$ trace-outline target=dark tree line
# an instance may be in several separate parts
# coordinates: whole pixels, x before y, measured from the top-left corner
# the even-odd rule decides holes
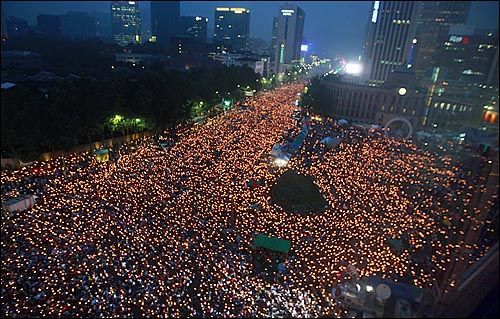
[[[3,156],[11,156],[26,160],[37,159],[41,153],[61,149],[68,150],[77,145],[146,129],[161,130],[173,123],[188,120],[192,113],[193,101],[203,101],[208,108],[219,102],[222,96],[227,97],[238,98],[242,96],[240,87],[250,86],[256,89],[260,89],[259,75],[247,67],[229,67],[219,66],[186,72],[171,70],[163,70],[158,72],[144,71],[134,79],[117,77],[100,80],[86,78],[62,81],[45,93],[33,87],[19,86],[1,91],[1,144]]]
[[[320,115],[327,116],[332,115],[329,112],[328,101],[325,97],[323,90],[324,90],[321,85],[321,81],[322,77],[318,76],[314,76],[310,81],[306,91],[301,97],[300,104],[308,108],[315,113]]]

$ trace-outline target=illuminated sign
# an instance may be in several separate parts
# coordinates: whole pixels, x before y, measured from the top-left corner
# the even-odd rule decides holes
[[[463,36],[451,35],[449,39],[450,42],[457,43],[469,44],[469,38],[465,36]]]
[[[283,63],[284,59],[284,44],[281,44],[280,47],[280,63]]]
[[[287,16],[292,16],[292,15],[295,11],[291,9],[282,9],[281,11],[282,15]]]
[[[308,45],[306,44],[302,44],[301,47],[301,51],[303,52],[307,52],[308,50]]]
[[[378,16],[378,12],[380,1],[375,1],[374,4],[373,10],[372,17],[371,21],[374,23],[378,22],[377,21]]]

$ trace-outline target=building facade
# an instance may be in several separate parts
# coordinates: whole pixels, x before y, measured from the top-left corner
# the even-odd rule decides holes
[[[208,17],[194,16],[182,16],[180,21],[181,29],[181,34],[191,36],[204,43],[207,42],[207,35]]]
[[[337,80],[330,80],[326,79],[321,81],[322,91],[322,95],[326,103],[328,115],[337,118],[343,118],[355,122],[362,122],[384,126],[390,120],[396,117],[402,117],[409,121],[414,129],[421,129],[425,110],[425,94],[414,90],[410,85],[403,84],[396,86],[389,86],[377,87],[344,82]]]
[[[275,64],[274,68],[274,72],[278,74],[283,73],[290,69],[291,65],[294,63],[299,63],[300,57],[300,50],[302,42],[305,19],[305,12],[298,6],[291,4],[286,4],[279,7],[278,31],[276,38],[276,50],[274,56],[274,60]]]
[[[383,85],[391,71],[401,66],[407,66],[412,63],[415,46],[416,21],[418,17],[421,5],[419,1],[374,1],[372,11],[370,15],[364,42],[362,56],[362,73],[360,78],[363,84],[374,86],[379,86]]]
[[[234,8],[220,7],[215,9],[214,22],[214,44],[220,46],[222,50],[226,52],[243,51],[247,50],[249,36],[250,22],[250,10],[243,8]]]
[[[273,17],[272,34],[270,48],[269,54],[270,58],[270,71],[275,74],[274,69],[275,63],[276,47],[278,32],[279,21],[279,17]]]
[[[138,4],[134,1],[111,1],[111,17],[113,38],[114,42],[122,46],[126,46],[131,43],[141,44],[141,18]]]
[[[151,20],[152,42],[156,42],[161,48],[169,48],[170,39],[174,36],[180,33],[180,1],[151,1]]]
[[[66,36],[72,39],[79,40],[85,40],[96,37],[96,26],[94,17],[89,16],[87,12],[69,12],[64,15],[60,15],[61,31],[62,35]]]
[[[12,51],[1,51],[1,68],[17,69],[32,68],[38,68],[42,67],[43,63],[43,57],[39,54],[33,52],[27,51]]]
[[[464,25],[450,26],[449,33],[440,39],[440,44],[436,50],[435,58],[436,64],[435,80],[431,86],[429,97],[429,111],[431,124],[435,124],[444,129],[457,130],[464,127],[498,129],[498,71],[498,35],[496,31],[476,30],[472,27]],[[464,109],[468,110],[464,116]]]
[[[46,34],[56,36],[61,34],[61,30],[60,17],[56,15],[53,15],[41,14],[37,16],[37,24],[39,29]]]
[[[418,41],[418,53],[413,61],[413,66],[418,80],[424,78],[431,79],[433,68],[437,66],[436,55],[436,49],[439,45],[442,38],[447,35],[451,25],[462,25],[466,23],[467,17],[469,12],[471,1],[420,1],[421,8],[417,20],[416,37]]]

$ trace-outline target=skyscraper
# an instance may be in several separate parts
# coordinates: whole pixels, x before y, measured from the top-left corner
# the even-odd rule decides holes
[[[416,34],[415,36],[418,41],[418,53],[413,62],[414,71],[418,79],[426,78],[430,80],[433,69],[436,65],[436,50],[440,44],[440,39],[448,35],[448,32],[451,25],[456,25],[465,24],[466,22],[471,2],[469,1],[420,1],[421,8],[418,16]]]
[[[249,34],[250,18],[250,10],[243,8],[216,8],[214,20],[214,44],[222,46],[225,51],[247,50]]]
[[[171,37],[177,35],[180,30],[180,1],[150,1],[151,5],[151,21],[152,41],[158,43],[162,48],[167,48],[170,42]]]
[[[208,19],[207,17],[193,16],[181,16],[181,26],[182,34],[191,36],[197,39],[201,42],[207,42],[207,31]]]
[[[362,84],[367,84],[371,86],[380,86],[386,81],[390,72],[401,66],[406,66],[411,63],[412,54],[416,44],[415,35],[417,23],[416,22],[419,13],[420,5],[419,1],[374,1],[370,15],[364,42],[362,56],[362,71],[361,78]]]
[[[61,31],[62,34],[72,39],[85,40],[96,36],[96,26],[94,17],[89,16],[87,12],[69,12],[64,15],[60,15]]]
[[[298,6],[291,4],[287,4],[280,6],[278,25],[278,30],[276,40],[275,63],[274,72],[279,74],[284,72],[289,68],[291,64],[300,60],[300,50],[302,42],[305,18],[305,12]]]
[[[61,33],[60,18],[59,16],[55,15],[54,15],[41,14],[37,16],[37,20],[38,28],[43,32],[50,35],[58,35]]]
[[[134,1],[111,1],[112,27],[113,38],[114,42],[122,46],[126,46],[130,43],[141,43],[141,18],[138,4]]]
[[[271,69],[274,69],[276,50],[276,46],[278,31],[279,21],[279,17],[273,17],[272,34],[270,50],[269,55],[270,55],[270,59],[271,71],[275,71]]]

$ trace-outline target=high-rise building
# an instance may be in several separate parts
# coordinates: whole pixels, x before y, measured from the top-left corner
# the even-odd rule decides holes
[[[43,32],[49,35],[59,35],[61,32],[60,17],[57,15],[53,15],[41,14],[37,16],[37,20],[38,28]]]
[[[429,90],[428,104],[430,113],[429,117],[432,123],[438,123],[441,128],[458,130],[462,127],[481,127],[484,121],[498,125],[498,107],[494,98],[498,99],[498,35],[496,30],[475,30],[474,26],[462,25],[454,25],[449,28],[449,33],[441,38],[435,54],[436,67],[435,78]],[[462,109],[462,104],[467,105],[468,115],[464,118],[457,116]]]
[[[249,36],[250,18],[250,10],[243,8],[231,8],[221,7],[215,9],[214,25],[214,44],[220,45],[224,51],[230,51],[247,50]]]
[[[412,63],[413,53],[417,39],[415,39],[416,23],[421,5],[418,1],[374,1],[369,18],[362,55],[362,69],[361,80],[362,84],[367,84],[371,86],[380,86],[386,81],[390,72],[401,66],[406,66]]]
[[[138,4],[134,1],[111,1],[112,27],[113,38],[114,42],[122,46],[126,46],[130,43],[141,43],[141,18]]]
[[[84,40],[96,37],[96,26],[94,17],[89,16],[87,12],[67,12],[69,13],[60,16],[61,32],[63,35],[76,40]]]
[[[180,27],[180,1],[150,1],[151,5],[151,26],[152,36],[151,41],[158,43],[160,47],[168,48],[171,38],[179,33]]]
[[[208,18],[199,16],[181,16],[181,34],[191,36],[197,39],[202,42],[207,42],[207,32]]]
[[[279,21],[279,17],[273,17],[272,33],[270,49],[269,56],[270,54],[270,67],[272,72],[274,72],[273,67],[274,69],[276,50],[276,46],[278,31]]]
[[[461,25],[466,23],[467,18],[470,7],[471,1],[420,1],[421,8],[417,20],[417,28],[415,36],[418,42],[418,53],[413,60],[413,67],[418,80],[425,79],[430,80],[434,67],[436,67],[436,50],[440,44],[440,39],[447,35],[451,25]]]
[[[292,63],[300,62],[300,51],[302,42],[305,18],[305,13],[301,8],[296,5],[290,4],[280,5],[278,24],[278,30],[276,40],[275,62],[274,71],[276,73],[282,73],[289,69]]]

